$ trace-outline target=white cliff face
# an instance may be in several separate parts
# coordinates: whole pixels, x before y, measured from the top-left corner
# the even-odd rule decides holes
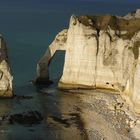
[[[65,57],[64,70],[63,75],[60,81],[63,83],[67,84],[67,83],[73,86],[77,85],[82,86],[82,85],[86,86],[90,86],[94,87],[95,85],[95,78],[96,74],[95,70],[96,62],[97,44],[97,40],[95,35],[94,37],[94,33],[96,36],[97,32],[95,30],[91,30],[91,29],[81,24],[73,17],[71,17],[70,26],[67,36],[68,36],[66,44],[66,53]],[[88,38],[89,36],[93,34],[93,37],[89,39]],[[75,26],[74,23],[74,22],[77,22]]]
[[[7,51],[6,45],[3,38],[1,36],[0,39],[0,96],[3,97],[11,97],[13,96],[13,92],[12,83],[13,77],[12,77],[10,68],[9,63]]]
[[[68,31],[64,33],[62,32],[61,40],[57,41],[56,38],[50,46],[43,58],[40,60],[39,64],[45,63],[45,65],[40,66],[38,71],[41,76],[42,71],[48,72],[47,66],[51,58],[54,54],[56,50],[66,50],[63,74],[59,82],[59,87],[63,89],[80,88],[86,88],[90,89],[93,88],[106,89],[113,90],[118,92],[122,95],[129,97],[133,104],[134,110],[138,113],[140,113],[140,89],[139,91],[140,83],[140,49],[139,51],[140,43],[140,26],[139,11],[137,11],[134,18],[123,18],[111,16],[83,16],[79,18],[72,16],[70,20],[70,25]],[[49,55],[47,53],[51,50],[55,50]],[[44,78],[49,77],[47,72]],[[42,78],[39,75],[38,78]],[[48,55],[49,57],[48,61]]]

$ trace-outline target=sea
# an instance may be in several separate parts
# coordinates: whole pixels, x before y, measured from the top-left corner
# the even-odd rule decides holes
[[[51,80],[55,83],[49,87],[45,87],[39,88],[34,85],[30,82],[36,78],[36,66],[38,61],[42,57],[50,43],[53,41],[57,33],[66,28],[68,28],[70,16],[73,15],[79,16],[82,15],[103,15],[107,14],[116,15],[125,15],[129,12],[134,11],[138,8],[140,8],[140,1],[138,0],[77,0],[7,0],[0,0],[0,34],[2,34],[5,40],[7,45],[12,73],[14,78],[13,82],[14,92],[15,97],[11,99],[0,99],[0,140],[63,140],[68,139],[78,140],[82,139],[81,134],[78,129],[77,125],[72,124],[71,128],[65,127],[66,123],[65,118],[62,118],[63,114],[62,114],[60,105],[65,106],[70,100],[74,105],[78,102],[75,98],[73,94],[60,91],[57,88],[57,82],[60,78],[63,72],[64,58],[64,54],[60,52],[57,53],[53,59],[50,65],[49,71]],[[74,127],[76,131],[71,131]],[[68,104],[66,110],[69,110]],[[73,108],[73,104],[70,109]],[[76,123],[77,120],[72,123]]]

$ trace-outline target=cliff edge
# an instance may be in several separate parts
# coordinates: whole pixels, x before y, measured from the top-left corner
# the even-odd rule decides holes
[[[52,43],[48,48],[44,56],[40,60],[37,66],[37,83],[42,82],[46,82],[49,80],[49,76],[48,67],[51,60],[57,50],[65,50],[65,60],[64,65],[63,74],[59,82],[59,88],[66,89],[79,88],[92,89],[99,89],[112,90],[118,92],[126,99],[129,97],[130,101],[127,102],[131,103],[136,113],[140,113],[140,89],[139,91],[140,83],[140,45],[140,11],[139,9],[134,12],[123,17],[112,16],[108,15],[100,16],[83,16],[77,17],[71,15],[69,28],[64,30],[58,34]]]
[[[0,36],[0,97],[11,97],[13,96],[13,92],[12,83],[13,77],[12,77],[10,68],[9,63],[8,53],[7,51],[6,44],[2,36]]]

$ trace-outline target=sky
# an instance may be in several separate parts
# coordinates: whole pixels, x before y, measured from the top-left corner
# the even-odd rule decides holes
[[[74,14],[98,14],[102,13],[119,14],[125,14],[129,11],[133,11],[137,8],[140,8],[140,0],[0,0],[0,12],[6,13],[11,12],[40,12],[44,11],[52,13],[57,13],[57,14],[65,12],[69,14],[69,15]]]
[[[25,8],[29,6],[30,8],[30,6],[33,7],[39,7],[44,5],[45,7],[45,5],[54,4],[54,5],[67,4],[65,5],[72,3],[83,3],[81,2],[86,3],[112,3],[116,4],[116,3],[120,4],[118,3],[129,4],[127,3],[136,4],[140,4],[140,0],[1,0],[0,7],[25,7]]]

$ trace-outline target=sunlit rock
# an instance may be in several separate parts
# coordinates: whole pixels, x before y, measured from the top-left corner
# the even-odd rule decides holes
[[[2,36],[0,36],[0,96],[3,97],[11,97],[13,96],[13,92],[12,83],[13,77],[12,77],[10,68],[8,54],[5,42]]]
[[[123,18],[127,19],[130,20],[128,19],[140,18],[140,9],[137,9],[136,11],[129,13],[125,16]]]

